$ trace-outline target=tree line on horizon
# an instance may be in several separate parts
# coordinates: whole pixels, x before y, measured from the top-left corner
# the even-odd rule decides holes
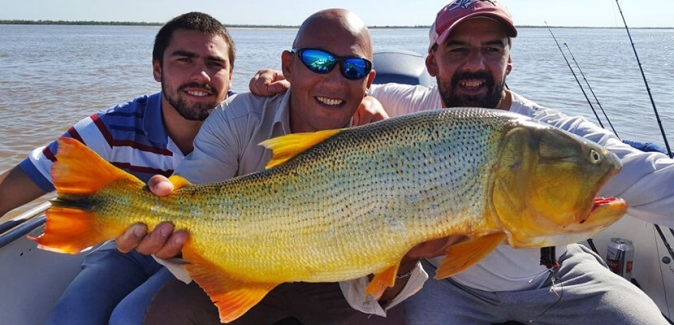
[[[25,25],[110,25],[133,26],[161,26],[165,23],[153,22],[134,22],[112,21],[76,21],[54,20],[0,20],[0,24]],[[225,27],[238,28],[299,28],[299,25],[270,25],[232,24],[224,24]],[[430,28],[430,25],[401,26],[395,25],[384,25],[382,26],[368,26],[372,28]],[[601,29],[621,29],[625,27],[598,27],[576,26],[548,26],[553,28],[578,28]],[[672,27],[634,27],[634,29],[672,29]],[[547,26],[527,25],[521,25],[516,28],[546,28]]]
[[[153,22],[135,22],[113,21],[76,21],[54,20],[0,20],[0,24],[31,25],[108,25],[143,26],[161,26],[165,23]],[[299,25],[268,25],[234,24],[223,24],[227,27],[258,28],[299,28]],[[377,28],[428,28],[431,26],[370,26]]]

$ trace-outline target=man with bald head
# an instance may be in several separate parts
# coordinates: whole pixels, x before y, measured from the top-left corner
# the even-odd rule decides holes
[[[328,9],[316,13],[307,18],[301,26],[290,50],[282,52],[282,73],[291,81],[292,87],[285,93],[270,97],[260,97],[249,94],[238,94],[220,104],[205,122],[194,142],[194,150],[174,172],[194,183],[221,181],[264,169],[271,156],[271,152],[258,144],[264,140],[290,133],[314,131],[347,127],[354,124],[354,116],[375,76],[371,61],[373,52],[370,34],[364,22],[354,14],[342,9]],[[358,284],[320,283],[285,283],[275,288],[259,303],[231,324],[272,324],[292,316],[304,324],[405,324],[405,319],[401,304],[390,309],[387,318],[361,312],[352,307],[344,296],[360,291],[348,289]],[[220,324],[217,309],[200,287],[193,282],[187,285],[177,279],[168,283],[158,292],[150,306],[145,320],[145,324]],[[185,233],[177,232],[170,237],[152,238],[152,233],[143,239],[128,236],[118,241],[118,245],[136,245],[147,253],[156,253],[161,257],[175,256],[185,238]],[[172,185],[164,178],[156,176],[149,185],[158,196]],[[404,290],[399,296],[401,300],[407,295]],[[160,191],[154,184],[163,184]],[[391,301],[388,305],[392,307],[397,301]],[[363,301],[365,305],[377,302]]]

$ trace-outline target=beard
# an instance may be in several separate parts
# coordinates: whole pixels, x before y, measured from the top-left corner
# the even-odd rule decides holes
[[[175,110],[184,118],[191,121],[204,121],[218,104],[219,103],[196,103],[188,104],[187,100],[181,95],[183,89],[190,88],[200,88],[209,93],[217,93],[217,90],[207,84],[200,84],[195,82],[184,84],[177,88],[175,92],[168,91],[162,74],[162,81],[161,85],[162,89],[162,93],[164,97]]]
[[[500,84],[495,84],[493,76],[485,71],[479,71],[474,73],[468,72],[460,72],[455,74],[449,82],[445,80],[437,79],[439,91],[443,102],[446,107],[473,107],[496,108],[502,97],[505,85],[505,77]],[[484,80],[487,89],[487,93],[483,95],[476,95],[472,96],[458,93],[459,83],[463,80]]]

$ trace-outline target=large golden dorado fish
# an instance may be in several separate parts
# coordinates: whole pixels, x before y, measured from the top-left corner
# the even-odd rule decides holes
[[[394,118],[360,127],[283,136],[262,142],[275,153],[266,170],[214,184],[185,185],[167,197],[156,197],[144,188],[145,183],[107,163],[77,140],[60,138],[52,174],[58,197],[47,212],[45,233],[36,239],[41,248],[73,254],[100,242],[120,236],[132,223],[143,222],[151,228],[161,221],[172,221],[177,229],[185,229],[191,234],[182,252],[188,272],[218,306],[222,322],[231,322],[260,301],[271,289],[284,282],[334,282],[375,274],[366,293],[378,297],[394,283],[401,258],[416,244],[451,235],[466,235],[470,239],[451,247],[437,272],[439,278],[450,276],[477,262],[504,241],[514,247],[550,246],[584,240],[620,218],[628,207],[622,199],[594,199],[599,188],[621,168],[621,162],[604,148],[569,133],[509,112],[469,108],[433,110]],[[179,187],[186,182],[175,175],[170,179]]]

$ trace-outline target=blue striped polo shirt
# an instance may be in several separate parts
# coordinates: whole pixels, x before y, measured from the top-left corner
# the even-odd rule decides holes
[[[169,176],[185,156],[182,153],[168,135],[163,123],[161,109],[161,92],[152,95],[139,97],[125,104],[116,106],[96,113],[80,121],[69,129],[63,136],[77,139],[95,151],[105,160],[147,182],[151,176],[158,174]],[[54,190],[50,173],[51,166],[55,159],[58,145],[56,140],[47,146],[38,148],[32,151],[28,158],[22,161],[19,165],[33,181],[43,190],[49,192]]]

